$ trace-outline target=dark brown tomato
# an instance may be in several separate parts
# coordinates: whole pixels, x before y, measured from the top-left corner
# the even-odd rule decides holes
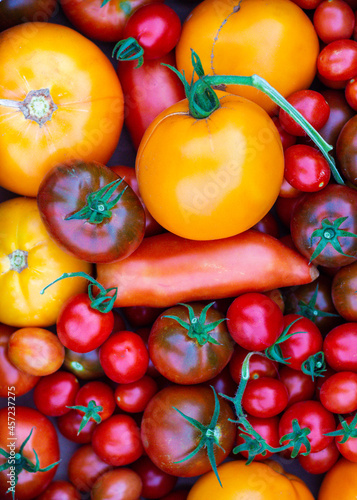
[[[57,9],[57,0],[6,0],[0,2],[0,31],[2,31],[18,24],[26,22],[48,22]]]
[[[357,261],[355,263],[342,267],[333,278],[332,287],[331,289],[332,299],[335,306],[340,315],[347,321],[356,322],[357,318]]]
[[[157,369],[163,376],[175,383],[182,384],[197,384],[208,380],[216,376],[228,363],[233,353],[233,340],[229,334],[222,314],[211,307],[198,303],[192,303],[187,305],[178,305],[164,311],[156,320],[151,329],[148,344],[150,358]]]
[[[355,186],[357,186],[357,115],[355,115],[346,123],[339,134],[336,146],[337,161],[342,174]]]
[[[37,200],[40,213],[47,230],[57,243],[68,252],[85,261],[106,263],[126,258],[137,248],[143,239],[145,228],[145,214],[141,202],[129,185],[119,177],[109,168],[97,162],[84,162],[80,160],[74,160],[68,163],[57,165],[43,179],[39,189]],[[107,185],[118,182],[107,189]]]
[[[357,254],[357,191],[344,185],[330,184],[321,191],[304,195],[294,208],[291,223],[291,234],[294,244],[301,253],[314,264],[329,267],[336,267],[350,264],[355,261]]]
[[[184,460],[188,455],[194,451],[199,444],[203,433],[182,416],[175,408],[204,425],[208,427],[213,417],[215,406],[215,399],[212,389],[202,386],[183,386],[173,385],[162,390],[153,397],[144,411],[141,427],[141,435],[144,448],[147,454],[154,463],[165,472],[180,477],[190,477],[202,474],[211,470],[211,466],[208,456],[206,447],[202,447],[196,454],[188,459]],[[220,464],[228,455],[233,447],[236,435],[236,425],[227,419],[234,419],[233,411],[227,401],[220,398],[220,409],[218,419],[214,430],[219,446],[212,444],[216,463]]]

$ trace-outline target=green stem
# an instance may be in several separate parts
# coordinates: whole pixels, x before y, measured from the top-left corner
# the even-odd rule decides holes
[[[121,40],[116,44],[112,52],[112,57],[114,57],[118,60],[123,62],[126,61],[130,61],[137,60],[138,63],[135,69],[141,67],[144,61],[144,50],[137,40],[133,37],[129,37],[129,38]]]

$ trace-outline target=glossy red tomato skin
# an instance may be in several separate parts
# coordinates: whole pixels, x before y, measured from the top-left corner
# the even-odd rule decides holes
[[[288,400],[287,407],[289,407],[293,404],[300,401],[313,399],[315,392],[316,384],[316,380],[313,381],[311,376],[307,375],[299,370],[295,370],[284,364],[279,371],[279,380],[284,384],[287,389],[288,395]]]
[[[83,428],[79,434],[79,428],[82,422],[83,415],[75,410],[70,410],[70,411],[62,415],[57,418],[57,425],[60,432],[64,437],[74,443],[81,444],[86,444],[91,442],[92,437],[94,430],[97,425],[94,421],[90,420],[84,428]]]
[[[87,0],[84,2],[81,0],[61,0],[61,5],[68,19],[74,24],[76,28],[88,37],[102,41],[111,42],[116,42],[122,38],[123,30],[129,16],[137,9],[143,5],[150,3],[150,0],[130,0],[123,6],[117,2],[109,1],[104,7],[100,7],[104,0]],[[156,0],[159,2],[163,0]]]
[[[46,467],[60,459],[60,453],[58,439],[55,427],[48,418],[36,410],[23,406],[17,405],[12,414],[8,411],[8,407],[0,409],[0,429],[2,429],[0,437],[0,448],[8,450],[9,438],[13,437],[7,432],[8,427],[9,417],[16,417],[16,435],[15,448],[16,454],[19,450],[21,445],[33,430],[31,437],[24,449],[24,456],[30,460],[35,464],[36,458],[33,449],[36,450],[41,467]],[[19,475],[18,482],[16,486],[16,500],[31,500],[44,491],[54,477],[57,467],[55,467],[48,471],[44,472],[29,473],[23,470]],[[9,487],[9,470],[0,471],[0,495],[3,500],[12,499],[11,493],[6,494]],[[5,458],[0,457],[0,462],[1,466],[5,462]]]
[[[301,90],[290,95],[287,100],[294,108],[298,110],[315,129],[318,130],[327,122],[330,112],[329,105],[321,94],[312,90]],[[305,132],[285,110],[281,109],[279,111],[279,120],[286,131],[291,134],[297,136],[306,136]]]
[[[139,500],[142,489],[142,482],[138,474],[131,469],[127,468],[121,467],[106,472],[96,480],[91,491],[91,500]]]
[[[267,418],[275,416],[285,410],[288,402],[288,391],[282,382],[277,379],[269,377],[260,377],[254,380],[249,380],[245,389],[242,399],[242,403],[243,407],[247,413],[253,416],[261,418]]]
[[[322,350],[323,340],[321,333],[317,326],[310,319],[294,314],[289,314],[284,316],[284,328],[288,327],[294,321],[298,319],[289,329],[288,334],[295,333],[294,335],[282,343],[280,345],[283,357],[288,359],[288,366],[296,370],[300,370],[303,362],[313,355]]]
[[[274,116],[272,119],[279,133],[282,144],[284,150],[291,146],[295,144],[297,140],[296,136],[288,133],[283,127],[278,117]]]
[[[284,175],[286,179],[294,188],[304,192],[314,192],[323,189],[328,183],[331,176],[331,172],[327,161],[320,152],[313,147],[301,144],[300,144],[289,147],[284,153],[285,163]]]
[[[111,469],[110,465],[102,461],[96,454],[90,444],[86,444],[75,450],[68,463],[68,477],[72,484],[80,491],[84,493],[90,491],[97,478],[105,472]]]
[[[73,406],[79,387],[79,383],[77,378],[71,373],[60,370],[52,374],[41,378],[34,391],[33,396],[34,402],[38,410],[42,413],[48,416],[55,417],[62,415],[70,411],[67,406]]]
[[[275,302],[271,299],[263,294],[255,293],[246,293],[236,298],[230,306],[227,312],[227,327],[233,339],[242,347],[248,350],[261,351],[273,344],[283,330],[283,314]]]
[[[104,409],[98,413],[102,421],[103,421],[110,417],[114,412],[116,406],[115,404],[114,393],[111,387],[107,384],[103,382],[99,381],[91,381],[81,387],[77,393],[75,400],[75,405],[87,407],[90,401],[95,401],[96,406],[100,406]]]
[[[333,413],[341,414],[345,414],[353,412],[357,409],[357,373],[345,371],[341,371],[329,377],[322,385],[320,391],[320,400],[326,409]]]
[[[327,143],[335,147],[339,133],[346,122],[354,115],[354,111],[348,104],[345,97],[344,91],[342,90],[325,89],[325,90],[320,91],[328,103],[330,108],[330,114],[327,122],[319,131],[320,135],[327,141]]]
[[[158,385],[154,379],[147,375],[144,375],[143,377],[135,382],[127,384],[120,384],[116,387],[114,395],[117,406],[122,410],[129,413],[138,413],[144,411],[148,403],[158,390]]]
[[[262,377],[269,377],[276,378],[278,375],[278,364],[275,362],[265,357],[258,354],[251,355],[249,362],[249,379],[252,380]],[[244,349],[240,346],[236,345],[231,359],[229,364],[230,374],[238,385],[240,381],[243,362],[249,351]]]
[[[99,347],[109,336],[112,331],[114,324],[113,312],[103,313],[91,307],[91,301],[88,295],[84,293],[72,297],[65,302],[60,311],[57,321],[57,334],[62,344],[67,348],[78,353],[85,353],[93,350]]]
[[[319,74],[323,77],[333,81],[341,81],[348,80],[356,76],[357,58],[357,42],[349,39],[345,39],[343,40],[339,40],[329,43],[320,53],[317,60],[317,67]]]
[[[131,463],[138,459],[143,453],[143,448],[140,436],[140,431],[134,419],[128,415],[122,414],[114,415],[97,426],[93,434],[92,441],[93,451],[105,462],[116,467],[123,466]]]
[[[355,186],[357,185],[357,166],[356,168],[357,160],[357,116],[355,115],[345,123],[338,137],[336,145],[336,154],[339,168],[342,174]]]
[[[335,443],[338,449],[342,456],[352,462],[357,462],[357,437],[350,437],[345,443],[341,443],[342,436],[335,436]],[[345,420],[349,425],[353,419],[353,415],[351,416],[347,416]],[[340,422],[337,427],[337,431],[342,429],[342,425]]]
[[[298,460],[303,469],[312,474],[323,474],[327,472],[337,461],[340,456],[339,450],[333,440],[328,446],[319,452],[311,453],[307,455],[299,455]]]
[[[129,383],[134,382],[144,376],[148,367],[149,357],[145,344],[141,337],[135,333],[127,331],[114,332],[101,347],[100,352],[100,361],[106,375],[115,382],[120,383]]]
[[[60,481],[53,481],[40,496],[35,499],[37,500],[81,500],[81,496],[77,489],[70,483],[67,481],[58,480]]]
[[[332,282],[331,291],[332,300],[339,314],[348,322],[352,322],[357,321],[357,296],[356,292],[357,288],[357,263],[355,263],[342,267],[335,275]]]
[[[144,412],[141,427],[141,433],[144,449],[152,461],[161,469],[167,473],[181,477],[191,477],[211,470],[206,450],[203,448],[193,457],[180,463],[175,463],[186,457],[197,447],[202,433],[191,424],[176,411],[174,407],[205,425],[210,423],[214,409],[214,397],[212,389],[204,386],[186,386],[172,385],[163,389],[152,398]],[[217,465],[227,457],[233,447],[236,431],[235,425],[227,419],[234,418],[232,409],[225,400],[220,399],[220,412],[217,424],[219,439],[219,443],[225,451],[215,446],[214,451]]]
[[[147,59],[155,59],[163,56],[174,49],[180,37],[181,31],[181,24],[180,19],[176,12],[168,6],[164,4],[155,3],[143,6],[130,16],[124,28],[123,35],[124,39],[131,37],[135,38],[140,45],[144,50],[144,57]]]
[[[171,52],[161,58],[153,60],[144,60],[143,64],[140,68],[136,68],[137,63],[134,61],[119,62],[117,69],[117,73],[125,96],[124,102],[125,110],[125,124],[128,130],[135,148],[138,148],[145,131],[154,118],[159,115],[162,111],[185,97],[183,86],[178,77],[168,68],[162,65],[163,63],[175,66],[175,55]]]
[[[175,316],[190,325],[189,313],[187,307],[179,304],[164,311],[155,321],[150,331],[148,345],[150,358],[158,371],[169,380],[178,384],[196,384],[205,382],[218,374],[228,363],[233,353],[233,341],[227,330],[226,322],[224,320],[209,333],[218,344],[207,341],[202,346],[198,339],[188,337],[188,331],[179,322],[165,316]],[[207,312],[205,325],[225,319],[221,313],[211,307]],[[195,318],[198,320],[205,306],[202,302],[189,304],[193,310]]]
[[[173,489],[177,482],[178,478],[166,473],[160,469],[146,456],[142,456],[135,462],[131,465],[131,469],[135,471],[140,477],[143,483],[142,496],[147,499],[156,499],[168,494]]]
[[[97,162],[87,162],[79,160],[72,160],[71,162],[60,164],[56,166],[46,174],[40,185],[37,198],[37,202],[41,217],[48,232],[57,243],[68,252],[85,261],[100,263],[105,263],[126,258],[138,247],[143,238],[145,227],[145,215],[143,207],[135,193],[124,180],[119,184],[112,195],[111,200],[123,192],[121,197],[115,205],[109,210],[110,214],[99,223],[90,222],[86,219],[67,219],[87,206],[88,196],[120,178],[109,168]]]
[[[326,361],[333,370],[337,371],[350,371],[357,372],[357,356],[353,353],[357,353],[357,323],[348,322],[336,327],[330,331],[324,339],[323,348]]]
[[[292,420],[297,419],[301,428],[308,427],[311,431],[307,436],[311,446],[311,452],[317,452],[322,450],[327,447],[329,443],[333,441],[333,437],[324,435],[327,433],[332,432],[336,429],[334,415],[324,408],[322,404],[316,401],[308,400],[296,403],[286,410],[281,417],[279,424],[279,431],[280,439],[285,435],[292,432]],[[300,453],[307,452],[304,444],[300,449]]]
[[[318,192],[305,194],[294,207],[291,223],[291,235],[295,245],[302,254],[309,260],[321,240],[321,236],[312,237],[313,232],[322,228],[322,221],[326,219],[333,223],[341,217],[348,217],[343,221],[341,221],[339,228],[357,235],[357,191],[344,185],[330,184],[322,190]],[[314,258],[313,263],[316,265],[322,265],[326,267],[337,267],[343,265],[347,265],[355,261],[355,255],[357,255],[357,238],[351,237],[343,236],[338,238],[343,252],[346,256],[343,255],[333,248],[332,244],[328,242],[322,251]]]
[[[279,448],[279,417],[277,416],[266,418],[261,418],[255,417],[251,415],[247,415],[247,420],[252,426],[266,441],[271,447],[275,448]],[[268,458],[274,454],[268,450],[265,455],[259,454],[254,457],[254,461],[259,461],[264,460]],[[242,432],[238,429],[237,429],[236,445],[244,444],[245,440],[239,435]],[[246,451],[239,452],[243,457],[248,458],[248,452]]]
[[[351,38],[353,31],[355,22],[354,13],[351,7],[347,3],[342,0],[326,0],[319,4],[314,13],[313,20],[315,29],[320,39],[326,44],[338,40]]]
[[[357,82],[356,78],[352,78],[348,83],[346,86],[345,91],[345,96],[348,103],[356,112],[357,110]]]

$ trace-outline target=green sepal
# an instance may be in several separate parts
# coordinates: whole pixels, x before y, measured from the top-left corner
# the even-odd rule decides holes
[[[302,333],[307,333],[303,331],[301,332],[295,332],[290,334],[288,333],[290,329],[295,323],[301,319],[301,317],[296,319],[286,327],[276,341],[272,345],[265,349],[264,353],[268,359],[279,362],[283,364],[289,364],[288,361],[291,358],[284,358],[279,344],[280,344],[287,340],[294,335]]]
[[[311,247],[313,245],[312,240],[319,237],[320,240],[310,258],[309,263],[311,263],[324,249],[329,242],[337,252],[344,256],[354,258],[354,256],[346,254],[343,251],[340,243],[337,237],[352,237],[357,238],[357,234],[340,229],[340,225],[349,217],[345,217],[338,217],[335,221],[331,222],[326,218],[321,221],[321,228],[314,230],[311,236],[310,243]]]
[[[291,458],[294,458],[300,453],[301,455],[308,455],[311,451],[311,446],[310,442],[306,436],[311,433],[310,429],[306,427],[305,428],[301,428],[299,423],[297,419],[292,419],[292,432],[285,435],[280,438],[279,442],[281,445],[284,441],[288,441],[288,447],[294,446],[291,454]],[[307,452],[300,452],[301,446],[305,446]]]
[[[341,444],[345,443],[348,439],[353,438],[357,438],[357,412],[349,425],[346,420],[340,415],[338,415],[339,420],[343,428],[323,435],[328,436],[336,437],[340,436],[343,438],[338,442]]]
[[[134,69],[141,67],[144,61],[144,49],[135,38],[129,36],[129,38],[121,40],[116,44],[112,52],[112,57],[118,60],[123,62],[136,60],[138,61],[137,65]]]
[[[313,382],[315,377],[324,377],[324,373],[326,370],[326,364],[324,355],[324,351],[320,351],[312,355],[302,363],[301,367],[301,371],[307,375],[311,376]]]
[[[95,401],[91,400],[88,404],[88,406],[83,406],[79,405],[75,406],[67,406],[67,408],[75,410],[84,413],[81,423],[78,430],[77,435],[81,434],[80,433],[92,418],[98,425],[102,421],[101,416],[98,414],[103,411],[103,406],[97,405]]]

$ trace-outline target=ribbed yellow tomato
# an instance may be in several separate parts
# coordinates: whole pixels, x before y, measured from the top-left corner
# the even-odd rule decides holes
[[[204,0],[192,12],[184,23],[181,37],[176,50],[177,68],[184,71],[189,82],[192,74],[191,48],[197,53],[201,60],[206,74],[250,76],[256,74],[264,78],[285,97],[298,90],[308,89],[316,73],[316,63],[319,50],[319,42],[312,23],[300,7],[288,0]],[[235,86],[230,85],[226,90],[253,100],[270,112],[277,106],[269,98],[259,91],[249,87]]]
[[[220,106],[206,119],[195,119],[190,115],[187,100],[183,100],[163,112],[151,123],[142,140],[137,154],[136,171],[140,192],[147,208],[157,222],[171,232],[186,238],[198,240],[208,240],[229,237],[250,228],[268,212],[277,198],[283,178],[284,162],[282,146],[276,127],[266,112],[259,106],[244,98],[219,92]]]
[[[70,28],[48,23],[26,23],[0,33],[0,148],[1,154],[0,185],[16,193],[31,196],[36,196],[39,185],[46,172],[56,164],[74,158],[98,161],[105,164],[111,156],[117,144],[123,124],[123,95],[117,75],[109,60],[94,43]]]

